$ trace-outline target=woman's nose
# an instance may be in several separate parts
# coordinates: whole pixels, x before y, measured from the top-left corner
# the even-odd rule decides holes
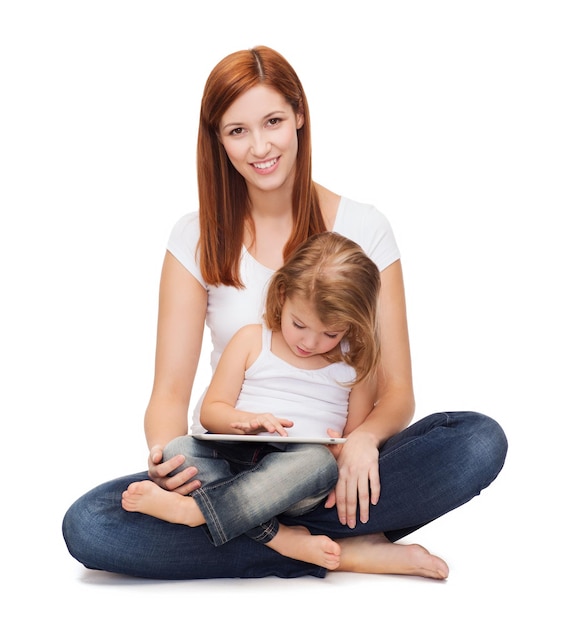
[[[251,135],[252,141],[251,146],[251,150],[253,155],[258,158],[262,158],[268,155],[271,149],[271,143],[266,139],[262,133],[255,133]]]

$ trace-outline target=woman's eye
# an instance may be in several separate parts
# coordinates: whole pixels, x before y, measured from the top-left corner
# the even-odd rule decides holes
[[[268,120],[267,125],[270,126],[274,126],[278,124],[281,121],[280,118],[272,118]]]
[[[294,321],[295,322],[292,322],[294,327],[299,329],[303,329],[305,327],[301,325]]]
[[[329,338],[333,339],[337,337],[338,335],[338,333],[326,333],[326,336]]]
[[[237,136],[243,134],[244,130],[244,129],[240,127],[238,128],[233,129],[230,131],[230,135]]]

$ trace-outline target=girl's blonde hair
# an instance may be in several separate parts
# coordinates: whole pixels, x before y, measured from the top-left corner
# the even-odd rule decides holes
[[[202,98],[197,150],[197,173],[199,193],[200,233],[200,268],[205,281],[212,285],[224,284],[229,286],[244,287],[238,270],[246,223],[253,228],[249,215],[248,193],[245,181],[232,165],[219,138],[221,117],[237,98],[251,88],[259,84],[272,88],[280,92],[296,113],[303,114],[303,126],[297,131],[298,149],[292,199],[294,223],[291,236],[283,251],[284,259],[311,234],[324,231],[325,226],[312,176],[310,119],[308,105],[300,80],[291,65],[277,52],[267,47],[260,46],[247,50],[234,52],[219,62],[208,77]]]
[[[345,237],[333,232],[325,232],[312,236],[298,248],[287,261],[273,276],[269,285],[266,299],[265,324],[272,330],[281,330],[281,313],[286,298],[300,298],[308,301],[323,324],[332,327],[346,327],[347,331],[344,337],[343,350],[327,355],[330,361],[344,361],[355,369],[357,375],[355,382],[359,382],[376,372],[379,358],[378,297],[381,283],[379,269],[358,244]]]

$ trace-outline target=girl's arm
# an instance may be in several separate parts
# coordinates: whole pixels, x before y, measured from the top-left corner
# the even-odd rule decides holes
[[[239,330],[228,343],[221,356],[210,385],[204,398],[201,409],[200,420],[203,427],[214,433],[240,434],[264,431],[277,432],[283,436],[287,434],[284,427],[293,425],[289,420],[280,420],[268,413],[259,414],[239,410],[235,408],[242,386],[246,369],[252,364],[260,353],[262,342],[262,334],[261,325],[248,325]]]
[[[158,323],[154,381],[151,396],[146,410],[144,425],[147,443],[150,450],[149,471],[151,478],[163,488],[178,491],[185,494],[193,490],[198,484],[190,481],[197,473],[195,468],[188,468],[173,477],[167,475],[183,462],[183,458],[175,458],[161,464],[163,446],[175,437],[187,434],[188,430],[187,416],[191,393],[201,350],[207,303],[206,290],[170,252],[166,252],[163,264],[160,285]]]

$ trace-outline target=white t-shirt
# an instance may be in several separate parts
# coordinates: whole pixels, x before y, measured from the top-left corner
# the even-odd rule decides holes
[[[184,215],[173,227],[168,243],[167,248],[181,263],[203,286],[207,290],[208,300],[206,323],[210,330],[213,347],[211,355],[211,364],[213,372],[225,346],[237,330],[246,324],[261,323],[264,306],[265,290],[274,271],[257,262],[243,246],[240,268],[241,279],[246,288],[240,289],[223,285],[213,286],[205,283],[200,271],[197,253],[197,245],[199,238],[199,219],[197,211]],[[338,233],[358,243],[369,257],[373,259],[381,271],[401,257],[390,225],[386,217],[372,205],[364,204],[342,197],[340,201],[333,230]],[[198,417],[200,406],[200,400],[193,416],[193,432],[202,432]]]
[[[351,387],[347,385],[356,379],[356,370],[343,361],[328,364],[317,369],[303,369],[291,364],[274,354],[271,349],[272,331],[262,325],[262,349],[257,358],[245,372],[242,386],[236,405],[236,409],[257,413],[269,412],[278,417],[292,420],[294,424],[289,433],[295,436],[328,436],[327,429],[331,428],[341,434],[344,430],[347,418],[350,391]]]

